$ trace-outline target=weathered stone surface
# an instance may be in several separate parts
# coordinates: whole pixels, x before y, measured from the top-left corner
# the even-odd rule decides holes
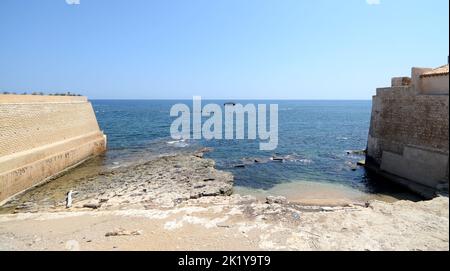
[[[118,209],[130,206],[137,208],[146,208],[150,206],[171,207],[178,205],[190,199],[197,199],[202,197],[221,196],[231,195],[233,191],[233,177],[231,173],[220,171],[214,168],[215,164],[213,160],[200,158],[194,155],[182,155],[162,157],[137,165],[114,169],[89,177],[85,177],[79,182],[80,186],[75,189],[79,192],[73,198],[73,205],[75,209],[83,208],[98,209]],[[17,212],[36,210],[42,211],[50,209],[54,211],[63,211],[63,202],[53,205],[40,203],[17,208]]]
[[[200,158],[194,155],[181,155],[175,156],[165,157],[136,166],[130,170],[134,172],[133,176],[139,177],[128,177],[124,176],[129,169],[123,172],[117,172],[111,175],[112,183],[118,185],[111,190],[116,190],[121,192],[121,199],[119,200],[110,192],[110,197],[106,205],[112,207],[119,205],[126,199],[132,204],[138,204],[149,201],[153,202],[159,205],[168,207],[179,204],[191,198],[198,198],[208,196],[230,195],[233,190],[233,178],[232,174],[214,169],[215,161]],[[126,179],[128,183],[125,189],[119,182],[115,182],[114,179]],[[147,191],[141,194],[135,192],[143,190]]]
[[[285,197],[281,196],[269,196],[267,197],[266,198],[266,203],[269,204],[283,204],[287,203],[287,199]]]
[[[257,201],[251,196],[232,195],[228,197],[203,197],[185,202],[181,205],[173,208],[163,208],[159,206],[144,209],[124,208],[120,210],[101,210],[97,212],[70,212],[0,215],[0,250],[60,250],[65,248],[63,240],[79,240],[73,242],[79,250],[196,250],[200,245],[207,250],[323,250],[441,250],[448,251],[449,244],[448,197],[442,197],[429,201],[420,202],[400,201],[393,203],[373,201],[369,205],[332,207],[306,206],[293,203],[281,204],[267,204]],[[78,223],[73,223],[75,216]]]
[[[211,148],[205,147],[200,149],[195,152],[194,153],[193,155],[199,158],[203,158],[205,153],[208,153],[213,151],[213,149]]]

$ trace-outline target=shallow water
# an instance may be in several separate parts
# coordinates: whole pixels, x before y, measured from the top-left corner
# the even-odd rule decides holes
[[[291,181],[293,182],[279,184],[267,190],[261,189],[255,189],[244,187],[235,187],[235,193],[243,195],[249,194],[255,196],[258,200],[263,201],[269,196],[281,196],[285,197],[291,202],[293,202],[307,205],[328,206],[339,206],[357,203],[361,203],[362,204],[368,201],[377,200],[387,202],[394,202],[400,200],[411,200],[415,201],[419,199],[418,197],[401,189],[395,190],[386,190],[382,193],[369,193],[341,184],[336,184],[323,182],[301,181]]]

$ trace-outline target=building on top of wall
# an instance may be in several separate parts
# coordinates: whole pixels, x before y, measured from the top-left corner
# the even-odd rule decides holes
[[[371,122],[368,139],[366,163],[368,169],[373,170],[379,174],[391,180],[408,187],[428,198],[432,197],[438,193],[448,193],[449,141],[449,64],[434,69],[428,68],[412,68],[411,77],[400,77],[392,78],[391,87],[378,89],[373,99]]]

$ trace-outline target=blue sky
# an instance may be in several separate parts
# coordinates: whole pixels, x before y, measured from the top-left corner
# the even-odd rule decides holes
[[[55,92],[70,91],[84,94],[91,98],[180,99],[199,95],[204,98],[249,99],[370,99],[377,87],[389,85],[391,76],[409,75],[411,66],[431,67],[446,64],[449,48],[449,0],[443,0],[303,0],[80,0],[79,5],[68,5],[65,0],[0,0],[0,91],[30,92],[35,91]]]

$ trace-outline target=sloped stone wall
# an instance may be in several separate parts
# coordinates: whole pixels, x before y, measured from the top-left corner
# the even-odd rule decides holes
[[[377,95],[373,97],[373,103],[370,132],[369,130],[367,161],[369,166],[404,179],[406,186],[411,181],[411,188],[424,186],[433,189],[442,182],[448,181],[449,133],[449,95],[424,95],[416,92],[413,86],[398,86],[389,88],[382,88],[377,90]]]
[[[31,187],[60,172],[83,161],[92,156],[104,152],[106,148],[106,137],[100,130],[91,104],[83,97],[43,96],[19,95],[0,95],[0,202],[11,196]]]

